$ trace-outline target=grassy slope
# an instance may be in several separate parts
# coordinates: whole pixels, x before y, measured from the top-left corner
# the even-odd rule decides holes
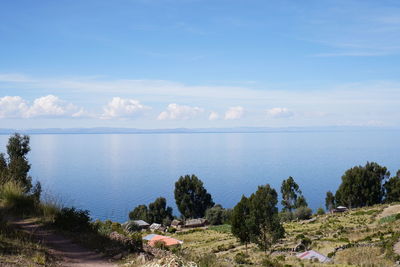
[[[355,266],[363,264],[374,264],[380,266],[391,266],[394,262],[394,255],[390,253],[394,240],[393,236],[400,231],[400,222],[393,217],[382,218],[379,216],[388,205],[378,205],[377,206],[353,210],[342,214],[328,214],[317,217],[316,221],[310,223],[300,222],[291,222],[284,225],[286,232],[286,237],[280,243],[275,245],[274,249],[278,250],[291,249],[297,244],[296,237],[301,234],[311,239],[312,243],[311,248],[321,253],[326,255],[334,251],[336,247],[350,243],[364,243],[368,244],[377,243],[383,244],[377,247],[350,248],[340,251],[333,257],[335,264],[330,266]],[[184,241],[183,249],[191,251],[196,254],[207,254],[212,253],[216,254],[220,262],[227,262],[234,263],[234,256],[239,252],[245,252],[245,247],[237,242],[229,231],[229,226],[222,226],[218,227],[211,227],[206,230],[202,230],[190,231],[186,234],[180,233],[175,234],[174,237]],[[281,262],[285,264],[291,264],[294,266],[299,266],[300,262],[294,255],[288,252],[274,252],[271,257],[279,257]],[[261,264],[261,260],[265,257],[265,253],[259,250],[254,245],[250,245],[248,251],[252,263],[256,266]],[[306,262],[307,266],[318,266],[321,264]],[[390,217],[390,213],[385,215]]]

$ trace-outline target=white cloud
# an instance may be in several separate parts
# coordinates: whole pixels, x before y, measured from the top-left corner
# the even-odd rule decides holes
[[[24,117],[25,113],[27,112],[28,108],[27,102],[25,100],[18,96],[6,96],[1,98],[0,99],[0,118],[15,118]]]
[[[41,97],[34,100],[33,104],[26,113],[25,116],[26,117],[51,116],[58,116],[71,115],[76,112],[78,108],[76,106],[67,103],[61,100],[57,96],[51,95]]]
[[[294,112],[286,108],[274,107],[276,108],[268,109],[267,111],[267,115],[274,118],[288,118],[294,116]]]
[[[72,117],[77,118],[92,118],[97,117],[94,114],[90,113],[83,108],[80,109],[76,112],[72,114]]]
[[[212,111],[209,115],[209,120],[215,120],[219,119],[219,114],[216,112]]]
[[[111,101],[103,108],[104,112],[101,117],[105,119],[123,117],[133,117],[138,115],[142,113],[146,110],[150,109],[150,107],[148,107],[142,104],[137,100],[133,99],[126,99],[118,97],[113,97]]]
[[[225,116],[225,120],[234,120],[242,118],[242,117],[244,113],[244,108],[240,106],[234,106],[236,107],[231,107],[226,111]]]
[[[34,100],[33,104],[31,105],[25,100],[19,96],[6,96],[0,99],[0,118],[26,118],[54,116],[72,116],[75,114],[79,114],[80,110],[74,105],[61,100],[57,96],[51,95],[41,97]],[[82,115],[82,111],[80,115]]]
[[[185,105],[179,105],[174,103],[167,105],[167,110],[160,113],[157,119],[160,120],[185,120],[190,119],[198,115],[204,111],[202,108],[197,107],[193,107]]]
[[[70,110],[61,116],[88,117],[100,118],[104,112],[101,103],[107,104],[115,95],[138,99],[144,103],[152,103],[153,115],[157,118],[158,113],[160,119],[169,119],[171,112],[164,107],[171,103],[193,103],[207,111],[204,120],[191,121],[190,127],[210,127],[210,111],[218,111],[220,126],[237,125],[235,120],[222,121],[223,119],[237,117],[218,110],[221,107],[231,107],[234,103],[243,107],[251,107],[251,114],[240,122],[241,126],[257,126],[264,125],[266,116],[273,118],[272,114],[268,115],[265,107],[267,103],[274,103],[273,107],[290,108],[297,120],[274,119],[269,121],[271,126],[300,126],[335,125],[348,121],[366,121],[370,120],[381,121],[388,125],[400,126],[400,112],[397,108],[400,104],[400,81],[363,81],[341,84],[323,84],[318,83],[311,86],[303,84],[295,84],[289,83],[274,89],[274,85],[266,85],[257,89],[250,84],[241,86],[197,85],[190,85],[167,81],[125,80],[116,80],[100,77],[44,78],[26,76],[26,82],[23,76],[13,75],[9,76],[0,74],[0,90],[3,94],[0,98],[0,117],[25,117],[33,102],[22,98],[10,97],[4,98],[5,95],[18,95],[22,97],[36,93],[42,96],[53,94],[62,98],[79,96],[83,108],[96,112],[97,116],[91,116],[80,110],[81,106],[77,107],[73,112]],[[159,127],[150,116],[148,120],[141,121],[136,127],[150,128]],[[180,120],[170,123],[170,127],[181,127]],[[119,122],[114,125],[132,126],[127,122]],[[23,122],[15,121],[15,125],[25,126]],[[52,126],[45,121],[42,127]],[[99,125],[91,122],[87,126]],[[246,108],[243,118],[249,112]],[[10,81],[1,83],[1,79]]]

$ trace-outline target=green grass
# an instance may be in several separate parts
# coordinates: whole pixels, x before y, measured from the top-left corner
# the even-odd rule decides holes
[[[38,209],[36,207],[37,204],[35,200],[31,195],[27,195],[24,191],[23,187],[15,181],[10,181],[0,186],[0,203],[1,207],[9,213],[22,217],[30,215],[36,213]]]
[[[380,224],[387,223],[391,223],[396,221],[400,219],[400,214],[392,214],[394,215],[390,215],[380,219],[379,222]]]
[[[225,224],[224,225],[212,226],[208,228],[211,230],[212,230],[222,233],[230,233],[231,231],[231,225]]]

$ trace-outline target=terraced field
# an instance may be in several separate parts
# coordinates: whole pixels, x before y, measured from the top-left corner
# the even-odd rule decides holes
[[[273,247],[273,251],[269,257],[289,266],[324,266],[325,264],[307,261],[301,261],[295,257],[296,253],[291,250],[303,239],[308,239],[312,242],[308,247],[332,258],[334,264],[329,266],[394,266],[399,257],[393,248],[397,244],[400,234],[400,209],[400,205],[379,205],[371,207],[351,210],[345,213],[329,214],[317,216],[313,220],[285,223],[286,237]],[[238,265],[235,256],[239,253],[247,253],[244,245],[240,244],[230,232],[229,225],[206,228],[173,234],[173,237],[184,241],[183,251],[197,255],[209,255],[214,254],[222,265],[233,266]],[[268,256],[264,252],[259,250],[255,245],[251,244],[247,249],[248,258],[246,259],[251,266],[262,266],[262,261]]]

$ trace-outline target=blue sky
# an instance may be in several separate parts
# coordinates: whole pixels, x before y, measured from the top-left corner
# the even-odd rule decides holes
[[[278,127],[343,125],[400,126],[400,2],[390,0],[382,1],[322,0],[309,1],[221,0],[142,0],[22,1],[5,0],[0,2],[0,128],[95,127],[100,126],[146,128],[264,126]]]

